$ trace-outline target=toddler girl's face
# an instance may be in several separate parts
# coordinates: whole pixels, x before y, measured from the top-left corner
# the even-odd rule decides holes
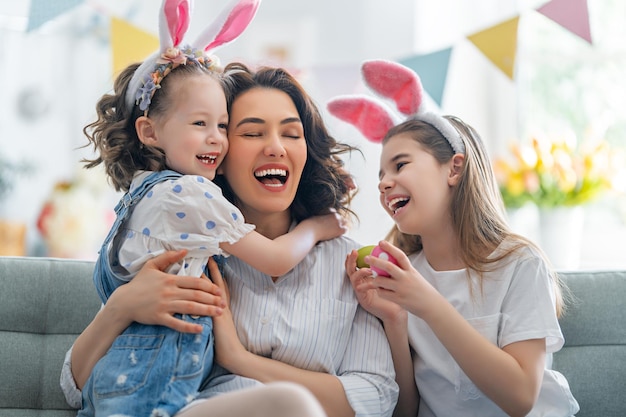
[[[155,132],[156,140],[154,144],[165,152],[168,167],[186,175],[199,175],[212,180],[215,176],[217,168],[224,158],[228,150],[227,128],[229,120],[224,92],[218,81],[209,75],[198,75],[196,76],[175,78],[170,86],[169,108],[165,114],[155,120]]]

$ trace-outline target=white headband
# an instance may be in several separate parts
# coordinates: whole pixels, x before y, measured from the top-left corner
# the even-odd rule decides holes
[[[449,120],[438,114],[425,110],[422,99],[423,89],[419,77],[413,70],[395,62],[380,60],[373,60],[362,63],[362,73],[365,83],[375,92],[382,97],[393,100],[398,110],[409,119],[419,120],[429,124],[439,131],[448,142],[455,153],[465,154],[465,145],[461,135]],[[379,100],[363,95],[338,96],[328,102],[327,107],[330,113],[342,120],[354,125],[369,141],[380,143],[390,128],[402,122],[386,105]]]

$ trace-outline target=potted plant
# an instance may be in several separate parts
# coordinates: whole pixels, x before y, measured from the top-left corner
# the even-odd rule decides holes
[[[586,141],[577,146],[574,140],[563,138],[534,137],[528,142],[511,144],[511,155],[494,160],[494,167],[502,196],[507,210],[517,209],[530,203],[535,205],[539,212],[539,239],[541,245],[557,268],[575,268],[578,264],[582,242],[583,219],[584,213],[583,206],[599,198],[612,189],[617,170],[617,155],[606,140]]]

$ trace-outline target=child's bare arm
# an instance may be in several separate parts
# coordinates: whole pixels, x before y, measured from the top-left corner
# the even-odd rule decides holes
[[[219,244],[222,249],[238,257],[256,269],[270,276],[282,276],[300,263],[317,242],[334,238],[342,235],[348,230],[343,219],[337,212],[324,215],[316,216],[302,221],[290,232],[275,239],[270,239],[257,232],[251,232],[235,243],[231,244],[225,243]]]

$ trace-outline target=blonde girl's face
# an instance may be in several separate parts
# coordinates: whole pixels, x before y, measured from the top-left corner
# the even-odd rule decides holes
[[[380,165],[379,180],[380,201],[383,207],[397,225],[401,232],[416,235],[436,234],[450,223],[449,209],[452,192],[450,177],[451,163],[441,164],[415,140],[408,133],[401,133],[389,139],[383,146]]]
[[[169,86],[170,93],[169,107],[165,114],[154,120],[154,139],[151,145],[161,148],[165,152],[167,167],[186,175],[199,175],[212,180],[215,176],[217,168],[223,160],[228,150],[227,130],[229,121],[224,91],[218,81],[210,75],[201,74],[188,77],[179,77],[173,80],[173,84]]]

